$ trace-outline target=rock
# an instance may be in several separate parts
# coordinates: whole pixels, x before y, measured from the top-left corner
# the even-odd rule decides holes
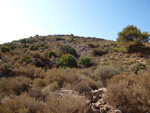
[[[122,113],[121,110],[115,110],[115,113]]]

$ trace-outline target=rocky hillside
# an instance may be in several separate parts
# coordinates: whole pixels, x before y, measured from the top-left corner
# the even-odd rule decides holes
[[[3,44],[0,45],[0,79],[0,113],[116,113],[150,113],[150,68],[149,70],[150,62],[149,42],[143,42],[143,47],[139,51],[129,52],[116,48],[118,42],[98,38],[86,37],[82,37],[71,35],[56,35],[42,36],[36,35],[36,36],[15,41]]]

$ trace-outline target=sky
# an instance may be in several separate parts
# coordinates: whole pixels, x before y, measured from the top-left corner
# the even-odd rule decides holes
[[[66,34],[73,34],[78,36],[91,37],[101,38],[109,40],[116,40],[117,36],[118,36],[118,32],[122,31],[122,29],[129,25],[133,25],[138,27],[142,32],[146,31],[150,33],[150,0],[0,0],[0,44],[7,42],[11,42],[11,41],[29,37],[37,34],[41,36],[41,35]]]

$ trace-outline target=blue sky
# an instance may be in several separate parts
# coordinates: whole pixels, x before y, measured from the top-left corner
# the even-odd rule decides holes
[[[134,25],[138,27],[142,31],[146,31],[150,33],[150,0],[0,0],[0,43],[9,42],[13,40],[17,40],[23,38],[27,38],[36,34],[40,35],[61,34],[71,34],[88,37],[88,36],[93,37],[102,38],[110,40],[116,40],[118,32],[128,25]]]

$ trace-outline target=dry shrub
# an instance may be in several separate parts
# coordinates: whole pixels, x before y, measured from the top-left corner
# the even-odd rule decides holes
[[[10,99],[5,101],[5,103],[0,106],[0,112],[3,113],[44,113],[44,105],[41,103],[37,101],[35,101],[37,100],[29,96],[25,93],[26,94],[23,94],[18,97],[14,97],[14,98],[10,100]]]
[[[149,72],[146,72],[140,75],[133,76],[133,74],[127,76],[125,75],[121,75],[120,79],[117,79],[120,77],[116,76],[115,76],[111,79],[115,79],[112,81],[116,81],[117,82],[113,82],[111,81],[107,88],[106,97],[105,95],[105,100],[110,104],[114,106],[119,108],[123,113],[146,113],[150,112],[150,76]]]
[[[34,79],[33,84],[34,87],[42,87],[46,86],[46,84],[44,80],[40,78],[36,78],[38,79]]]
[[[13,92],[16,94],[20,94],[20,93],[28,90],[29,87],[30,89],[31,81],[32,83],[31,79],[28,78],[24,76],[16,76],[18,77],[13,77],[8,79],[8,85],[11,87],[9,87],[11,91],[12,89],[12,93]]]
[[[84,93],[89,92],[93,89],[84,81],[82,81],[80,82],[73,87],[73,89],[79,92],[80,93]]]
[[[12,77],[7,79],[6,78],[2,78],[0,81],[0,87],[1,85],[0,92],[3,93],[7,94],[11,93],[19,95],[21,92],[27,91],[30,87],[31,83],[31,79],[28,78],[24,76],[20,76],[16,77]]]
[[[87,106],[87,102],[85,98],[84,97],[66,94],[64,95],[60,98],[59,99],[57,94],[51,94],[51,96],[47,98],[47,102],[46,106],[45,113],[90,113],[90,110],[86,108]]]
[[[24,66],[17,68],[13,69],[13,73],[14,72],[16,76],[23,75],[25,76],[33,79],[34,78],[43,77],[44,75],[44,70],[43,70],[40,68],[38,68],[34,66],[28,65],[30,66]]]
[[[44,87],[41,91],[42,95],[47,95],[51,92],[59,88],[60,86],[59,87],[58,82],[53,82],[48,85],[49,86]]]
[[[111,78],[113,76],[121,73],[121,69],[115,66],[99,66],[99,68],[98,66],[94,72],[96,80],[101,81],[102,81],[103,85],[106,86],[106,80]]]
[[[80,73],[75,69],[64,69],[60,70],[53,68],[55,69],[48,70],[46,73],[46,78],[45,76],[44,81],[48,84],[46,85],[52,84],[49,87],[52,85],[53,86],[57,86],[57,88],[64,88],[69,86],[67,85],[72,86],[73,86],[81,82],[81,81],[85,81],[89,87],[93,88],[91,89],[95,89],[97,88],[96,83],[96,82],[89,77],[85,76]],[[57,85],[55,84],[53,83],[57,83]]]

